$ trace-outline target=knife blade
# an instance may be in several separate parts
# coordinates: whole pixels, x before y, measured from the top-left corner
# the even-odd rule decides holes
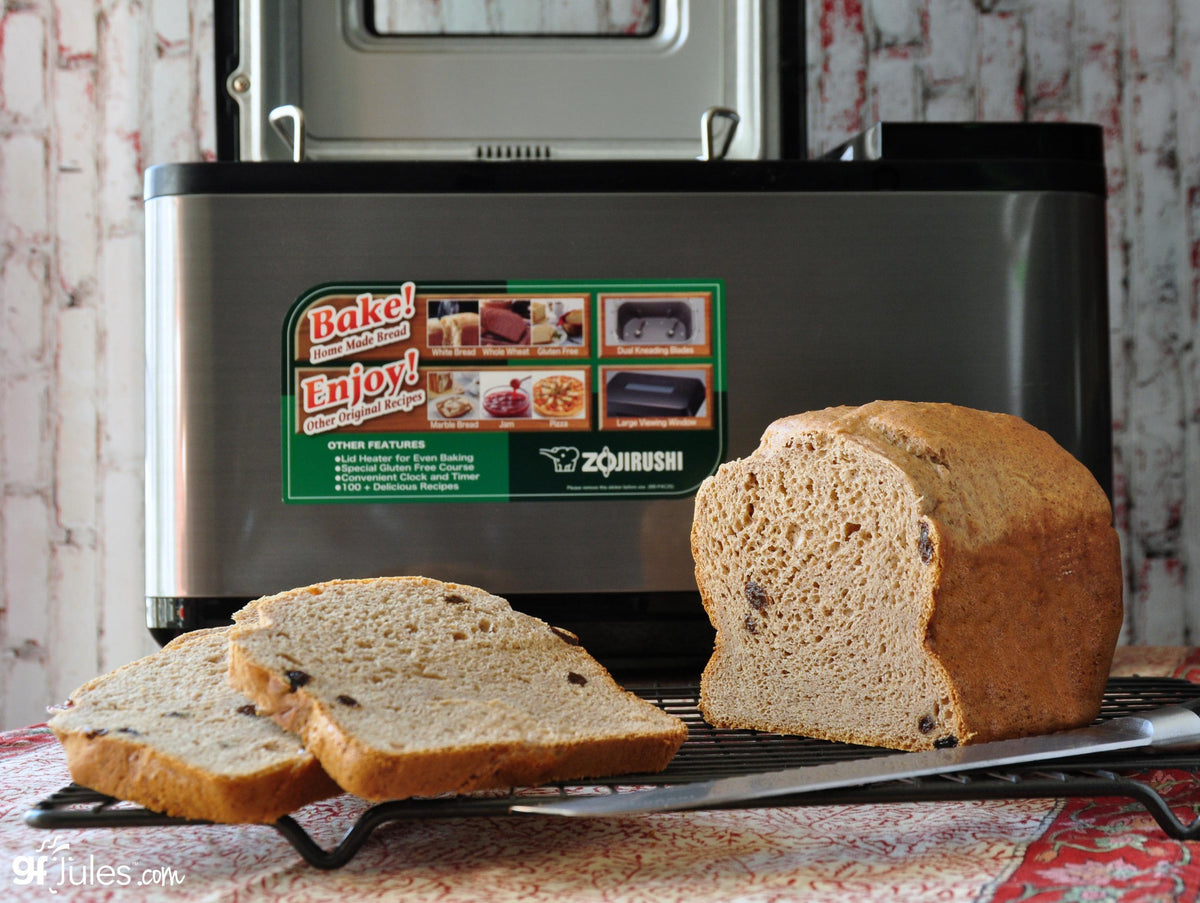
[[[1139,748],[1180,750],[1200,747],[1200,699],[1180,705],[1172,705],[1101,722],[1088,727],[1036,736],[918,752],[890,752],[876,757],[792,768],[644,790],[521,803],[509,807],[511,812],[574,817],[594,817],[644,814],[713,807],[803,793],[824,791],[890,781],[1029,763],[1066,757]]]

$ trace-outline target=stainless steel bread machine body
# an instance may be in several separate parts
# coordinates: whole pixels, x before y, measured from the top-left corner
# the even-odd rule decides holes
[[[886,398],[947,401],[1018,414],[1050,432],[1108,483],[1110,458],[1102,166],[1071,161],[878,160],[867,162],[184,164],[154,167],[147,176],[147,599],[151,629],[179,629],[211,622],[248,598],[328,578],[414,573],[480,585],[569,621],[637,620],[661,603],[670,622],[685,609],[698,615],[689,540],[694,486],[722,460],[750,452],[769,421],[800,410]],[[403,298],[406,286],[415,302],[411,390],[424,419],[346,425],[305,437],[290,415],[312,361],[298,356],[296,320],[333,307],[368,315],[384,298]],[[431,345],[435,306],[449,299],[472,310],[513,305],[536,330],[536,310],[575,297],[586,310],[582,351],[491,350],[474,334],[452,353]],[[542,430],[484,411],[482,388],[511,373],[522,396],[548,372],[581,382],[588,398],[567,420],[530,414]],[[708,396],[675,419],[608,417],[603,393],[614,369],[638,392],[675,393],[678,378],[698,377]],[[343,493],[335,441],[396,436],[348,495],[296,493],[289,469],[297,458]],[[435,494],[384,492],[378,462],[403,469],[423,445],[434,468],[446,453],[478,474]],[[447,431],[433,409],[435,369],[475,391],[460,399],[475,427]],[[688,471],[673,481],[654,471],[654,458],[611,453],[644,445],[670,456],[673,436],[687,449]],[[556,475],[553,449],[573,448],[601,464],[582,485]],[[702,343],[697,357],[673,359],[666,319]],[[630,316],[646,312],[656,341],[646,358]],[[542,336],[566,342],[558,320]],[[622,338],[608,346],[606,315]],[[677,305],[699,305],[694,323]]]

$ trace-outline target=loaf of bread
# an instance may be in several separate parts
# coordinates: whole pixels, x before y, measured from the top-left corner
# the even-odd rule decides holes
[[[723,465],[698,491],[692,535],[697,584],[717,634],[713,655],[702,677],[701,710],[710,723],[912,750],[987,741],[1080,726],[1097,716],[1123,615],[1120,553],[1107,497],[1090,472],[1049,436],[1016,417],[941,404],[877,402],[856,408],[834,408],[785,418],[770,425],[753,454]]]
[[[530,328],[529,320],[512,310],[489,303],[483,305],[480,320],[484,344],[529,344]]]
[[[512,609],[506,601],[477,588],[415,577],[396,577],[320,584],[257,600],[249,617],[238,616],[231,642],[230,679],[267,714],[298,736],[344,789],[370,800],[397,799],[625,773],[659,771],[667,765],[687,736],[684,723],[620,688],[572,635]]]
[[[74,692],[66,703],[56,708],[48,725],[64,747],[69,771],[75,783],[168,815],[219,822],[270,822],[312,801],[339,793],[339,789],[296,738],[256,712],[252,703],[229,686],[227,679],[229,628],[215,628],[182,635],[157,652],[89,682]]]
[[[475,346],[479,344],[480,330],[480,315],[476,312],[460,312],[441,317],[440,324],[442,332],[441,344],[458,347],[463,346]]]

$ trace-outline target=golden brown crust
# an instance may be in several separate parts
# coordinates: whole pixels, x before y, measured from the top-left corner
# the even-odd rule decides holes
[[[324,772],[317,760],[311,756],[285,763],[270,771],[234,777],[217,775],[146,745],[108,734],[92,737],[80,732],[53,730],[65,750],[69,773],[75,783],[163,814],[191,819],[227,823],[268,823],[311,802],[338,794],[341,790]]]
[[[907,406],[881,405],[871,416],[873,429],[886,428],[923,452],[908,467],[928,501],[939,577],[925,643],[950,677],[956,702],[969,734],[962,742],[980,742],[1008,736],[1040,733],[1086,724],[1097,716],[1123,616],[1119,546],[1108,500],[1090,472],[1045,433],[1017,418],[950,406],[926,406],[914,414]],[[950,469],[948,478],[936,472]]]
[[[946,540],[945,565],[934,600],[935,614],[928,627],[925,645],[952,677],[964,720],[972,726],[973,741],[985,741],[1020,734],[1042,733],[1087,724],[1098,715],[1121,623],[1121,576],[1111,563],[1119,558],[1117,535],[1096,525],[1070,525],[1051,517],[1043,524],[981,549],[955,549],[955,539]]]

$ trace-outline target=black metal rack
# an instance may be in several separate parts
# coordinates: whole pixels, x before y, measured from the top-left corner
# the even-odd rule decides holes
[[[292,816],[284,816],[272,825],[311,866],[334,869],[351,860],[377,827],[388,822],[485,816],[537,817],[510,813],[512,804],[536,796],[594,793],[598,787],[617,793],[649,786],[685,783],[722,777],[889,754],[877,748],[750,731],[715,729],[703,721],[697,708],[698,686],[662,684],[629,688],[685,721],[690,736],[671,765],[662,774],[621,776],[542,788],[518,788],[511,791],[380,803],[363,811],[336,847],[324,850]],[[1194,774],[1200,788],[1200,750],[1179,754],[1102,754],[1013,767],[890,782],[867,787],[775,798],[768,803],[748,802],[744,806],[785,806],[998,799],[1082,797],[1123,797],[1139,802],[1169,837],[1188,840],[1200,839],[1200,816],[1185,823],[1143,774],[1160,769],[1177,769]],[[42,828],[182,826],[205,823],[165,816],[72,784],[38,803],[24,815],[27,825]],[[1099,720],[1190,700],[1200,693],[1194,684],[1176,679],[1131,677],[1110,680]]]

